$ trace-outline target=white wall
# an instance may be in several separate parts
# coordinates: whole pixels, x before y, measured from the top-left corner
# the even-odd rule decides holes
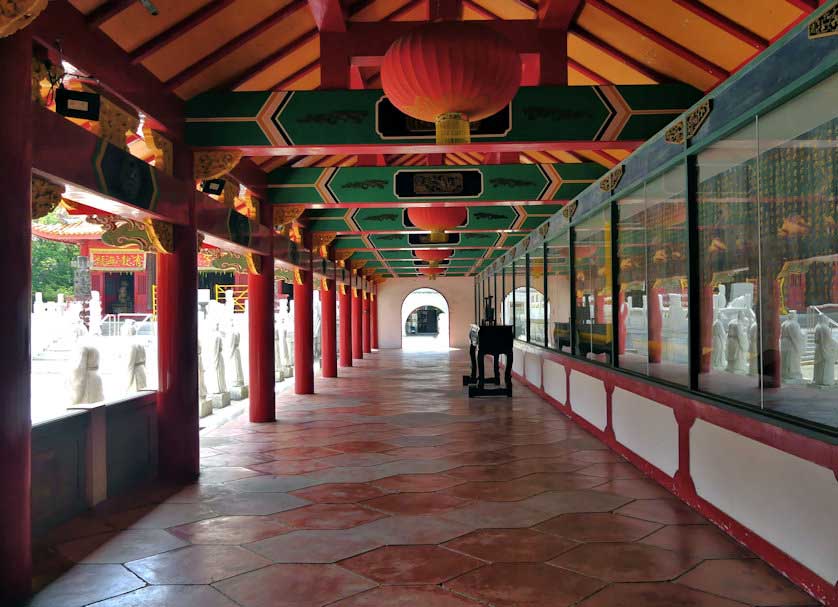
[[[378,299],[378,315],[379,349],[400,348],[403,330],[401,315],[403,299],[413,291],[420,288],[431,288],[441,293],[448,302],[449,310],[450,346],[459,348],[468,347],[468,333],[470,325],[474,322],[474,283],[472,277],[440,277],[433,281],[424,278],[405,278],[391,279],[379,286]]]

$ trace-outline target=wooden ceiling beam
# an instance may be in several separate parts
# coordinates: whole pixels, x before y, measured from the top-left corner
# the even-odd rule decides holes
[[[661,83],[669,81],[671,79],[620,51],[595,35],[585,30],[580,29],[578,26],[572,31],[573,35],[608,55],[613,59],[656,83]]]
[[[712,76],[721,80],[725,79],[731,75],[728,71],[660,33],[633,17],[603,0],[586,0],[587,5],[600,11],[642,36]]]
[[[172,91],[189,81],[200,73],[213,66],[226,57],[266,32],[288,17],[307,6],[306,0],[293,0],[292,2],[268,17],[224,44],[210,54],[171,77],[164,84],[168,90]]]
[[[285,90],[295,82],[309,74],[320,67],[319,60],[314,60],[278,82],[272,86],[270,90]]]
[[[138,0],[108,0],[88,14],[86,18],[87,25],[92,28],[98,28],[110,19],[115,17],[134,4]]]
[[[429,21],[458,21],[462,19],[463,0],[429,0]]]
[[[786,0],[787,3],[803,11],[808,12],[812,11],[819,6],[819,0]]]
[[[572,59],[568,59],[568,67],[579,73],[593,82],[598,85],[608,85],[612,84],[610,81],[592,70]]]
[[[737,22],[732,20],[708,6],[699,0],[672,0],[677,4],[702,19],[723,30],[748,45],[759,51],[763,50],[769,46],[769,42],[746,28]]]
[[[346,32],[346,15],[341,0],[307,0],[308,5],[313,17],[319,31],[324,32]]]
[[[478,4],[472,0],[464,0],[464,5],[469,7],[470,9],[487,18],[491,20],[501,20],[500,16],[492,12],[481,5]]]
[[[183,19],[129,53],[131,62],[137,64],[180,37],[185,35],[205,22],[222,10],[232,5],[236,0],[214,0]]]
[[[584,4],[584,0],[540,0],[537,9],[537,15],[539,27],[550,29],[557,29],[566,31],[576,19]]]
[[[226,88],[231,90],[235,90],[278,62],[287,55],[297,50],[306,44],[318,37],[318,29],[312,29],[269,55],[261,61],[247,69],[244,73],[237,76],[227,85],[219,88]]]

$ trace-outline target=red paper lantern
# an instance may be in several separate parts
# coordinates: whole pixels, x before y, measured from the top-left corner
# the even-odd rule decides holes
[[[440,261],[442,261],[453,255],[454,251],[451,249],[434,249],[430,250],[418,250],[413,253],[420,259],[429,262],[431,267],[437,267]]]
[[[445,230],[454,228],[466,222],[468,215],[466,207],[410,207],[408,211],[408,218],[417,228],[430,231],[429,242],[434,243],[442,243],[447,241]]]
[[[510,42],[495,30],[478,23],[448,22],[435,22],[416,28],[392,43],[384,58],[381,69],[382,85],[386,95],[393,105],[409,116],[436,124],[436,140],[438,144],[470,143],[469,122],[485,118],[501,110],[511,101],[520,86],[522,70],[520,55]]]
[[[431,280],[435,280],[437,276],[443,274],[444,270],[443,268],[435,267],[420,267],[419,270],[420,273],[426,276]]]

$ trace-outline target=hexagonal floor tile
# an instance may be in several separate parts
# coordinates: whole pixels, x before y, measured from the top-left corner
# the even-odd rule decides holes
[[[138,589],[145,585],[143,581],[120,565],[112,564],[83,564],[75,566],[35,595],[26,607],[79,607]]]
[[[714,594],[752,605],[788,606],[797,605],[811,605],[814,600],[763,562],[755,559],[745,560],[707,560],[677,580],[679,584],[698,590]]]
[[[309,502],[294,496],[283,493],[235,493],[231,495],[222,496],[206,502],[216,513],[228,515],[249,515],[253,516],[268,515],[302,507],[309,504]]]
[[[608,512],[625,504],[631,500],[622,496],[588,490],[579,490],[577,491],[556,491],[546,492],[519,502],[520,505],[555,516],[560,514],[578,512]]]
[[[186,546],[187,543],[166,531],[150,529],[151,530],[127,530],[117,533],[108,533],[76,540],[62,544],[57,549],[62,556],[73,562],[92,563],[121,563],[142,558]]]
[[[438,493],[399,493],[380,497],[363,503],[373,508],[394,514],[415,515],[438,514],[467,504],[469,500]]]
[[[676,498],[659,499],[637,500],[619,509],[616,513],[668,525],[680,525],[703,524],[708,523],[705,519],[685,504]]]
[[[237,607],[235,603],[210,586],[160,585],[162,586],[150,586],[95,604],[95,607],[166,607],[170,606],[221,607]]]
[[[377,520],[388,516],[382,513],[374,511],[356,504],[316,504],[278,514],[274,519],[289,527],[297,529],[346,529]]]
[[[248,573],[216,584],[216,587],[243,607],[275,607],[279,597],[285,604],[297,607],[314,607],[327,604],[359,593],[374,587],[374,583],[338,566],[332,565],[304,564],[279,564]]]
[[[488,502],[480,501],[445,513],[443,518],[472,525],[477,528],[507,528],[530,527],[548,519],[549,515],[543,512],[525,507],[522,502]]]
[[[576,542],[567,539],[549,535],[528,529],[487,529],[477,531],[447,542],[445,547],[491,562],[540,562],[547,561],[576,546]]]
[[[601,581],[541,563],[495,563],[465,574],[447,583],[445,586],[455,591],[499,607],[543,607],[547,605],[551,607],[566,607],[593,593],[605,584]]]
[[[388,546],[342,561],[340,565],[359,574],[383,584],[438,584],[483,565],[481,561],[438,546]]]
[[[615,479],[596,486],[594,490],[607,492],[624,496],[635,499],[671,498],[673,495],[664,488],[653,481],[642,479]]]
[[[401,492],[429,492],[442,490],[462,483],[465,481],[440,474],[403,474],[388,477],[377,480],[372,483],[376,486],[390,491]]]
[[[470,482],[445,490],[446,494],[469,500],[500,501],[518,501],[542,493],[546,490],[527,482],[523,478],[517,480],[498,482]]]
[[[474,530],[476,526],[475,520],[456,521],[434,516],[417,516],[395,515],[390,517],[382,519],[354,528],[355,533],[365,533],[386,545],[415,544],[436,544],[444,542]]]
[[[637,540],[661,528],[659,524],[610,513],[573,513],[561,515],[535,527],[540,531],[565,537],[581,542],[629,542]]]
[[[383,586],[332,604],[330,607],[477,607],[479,604],[448,592],[441,588],[432,586],[424,587]]]
[[[225,516],[171,528],[169,531],[176,536],[195,544],[220,544],[237,545],[257,541],[288,532],[288,528],[272,517],[266,516]]]
[[[260,568],[271,563],[265,559],[245,549],[235,546],[197,545],[126,563],[126,567],[151,584],[209,584],[233,576]]]
[[[251,469],[267,474],[280,476],[285,475],[297,475],[332,468],[331,464],[325,463],[319,460],[279,460],[250,466]]]
[[[345,453],[376,452],[382,452],[395,449],[398,447],[389,443],[378,441],[347,441],[328,444],[328,448],[337,451]]]
[[[686,555],[642,544],[626,543],[603,543],[583,544],[559,556],[549,563],[586,575],[614,582],[666,581],[675,578],[697,562]]]
[[[712,525],[678,525],[665,527],[641,540],[642,543],[676,551],[684,552],[698,559],[748,558],[753,557],[752,553]]]
[[[306,530],[296,531],[247,545],[248,549],[261,555],[277,563],[333,563],[382,546],[381,542],[369,534],[359,533],[354,529],[344,530]]]
[[[320,485],[295,491],[291,495],[317,503],[355,503],[382,496],[388,493],[369,483],[334,483]]]
[[[169,504],[158,504],[151,506],[129,510],[107,517],[107,522],[120,529],[164,529],[170,527],[189,523],[213,517],[218,514],[206,503],[171,503]]]
[[[289,447],[280,449],[272,450],[265,452],[265,455],[271,457],[276,460],[304,460],[315,459],[337,455],[339,451],[322,447]]]
[[[232,481],[261,475],[262,473],[249,468],[239,467],[215,467],[202,469],[200,473],[200,480],[201,484],[220,484]]]
[[[731,601],[727,599],[666,582],[659,583],[624,583],[612,584],[579,604],[580,607],[745,607],[740,603]]]

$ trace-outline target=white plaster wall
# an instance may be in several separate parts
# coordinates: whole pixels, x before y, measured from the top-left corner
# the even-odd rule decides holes
[[[433,281],[423,277],[391,279],[379,286],[378,299],[378,317],[379,349],[400,348],[403,330],[401,319],[402,304],[405,297],[415,290],[421,288],[431,288],[441,293],[448,303],[449,313],[450,346],[458,348],[468,347],[468,333],[470,325],[474,322],[474,283],[472,277],[440,277]]]
[[[573,371],[570,375],[570,389],[571,409],[600,430],[604,430],[607,423],[607,403],[605,387],[602,381],[578,371]]]
[[[528,381],[536,387],[540,388],[542,384],[542,362],[541,357],[539,354],[532,352],[527,352],[525,355],[525,376]]]
[[[545,359],[543,363],[543,388],[546,393],[557,401],[562,404],[566,404],[567,380],[566,372],[564,366],[553,361]]]
[[[838,481],[831,470],[698,419],[690,431],[690,451],[691,473],[697,494],[831,583],[838,583]]]
[[[513,347],[513,360],[512,371],[520,375],[524,375],[525,357],[525,353],[523,350]]]
[[[654,401],[617,387],[612,394],[612,423],[617,441],[624,445],[671,477],[678,471],[678,426],[672,409]]]

